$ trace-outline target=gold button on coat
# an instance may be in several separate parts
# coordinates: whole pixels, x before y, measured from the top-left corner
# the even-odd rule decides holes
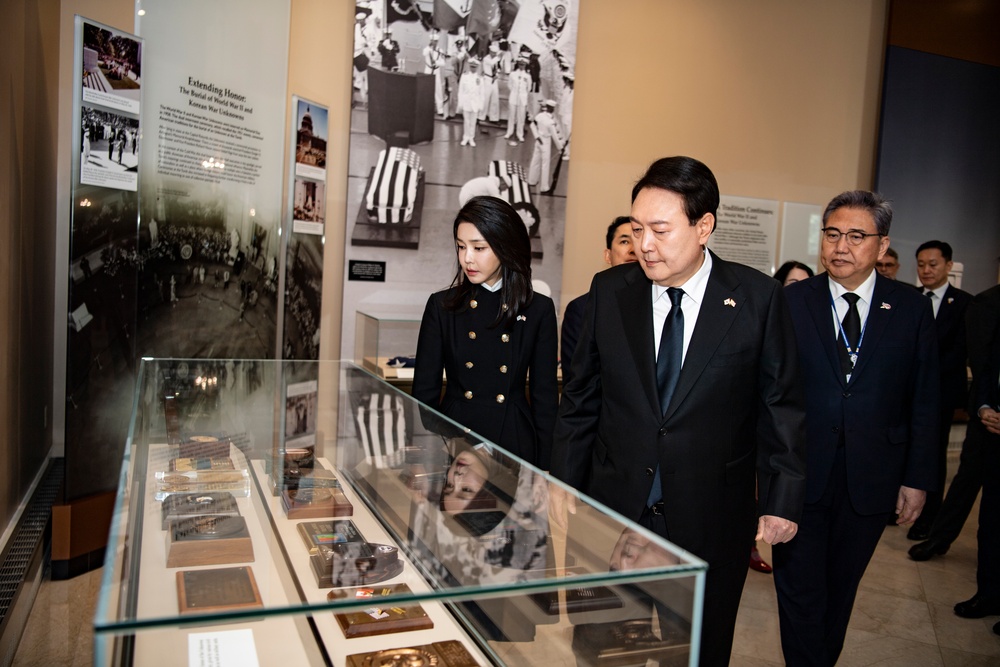
[[[478,307],[478,302],[474,299],[470,301],[470,307],[474,309]]]
[[[474,366],[473,362],[469,361],[468,360],[465,364],[465,365],[468,369],[472,369]]]
[[[507,334],[503,334],[501,337],[502,342],[506,343],[509,342],[510,338],[511,337]]]
[[[498,394],[496,398],[496,402],[503,404],[505,400],[505,396],[501,394]]]
[[[476,338],[476,334],[474,331],[470,331],[468,334],[468,335],[471,340],[475,340]]]
[[[467,399],[471,399],[473,398],[473,394],[471,391],[467,391],[464,393],[464,397]]]
[[[507,365],[501,365],[499,370],[500,370],[501,373],[507,373],[508,369]]]

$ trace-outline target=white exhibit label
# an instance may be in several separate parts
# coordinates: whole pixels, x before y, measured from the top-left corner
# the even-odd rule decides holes
[[[259,664],[253,638],[252,630],[248,629],[217,632],[191,633],[188,638],[189,657],[188,661],[189,667],[257,667]]]

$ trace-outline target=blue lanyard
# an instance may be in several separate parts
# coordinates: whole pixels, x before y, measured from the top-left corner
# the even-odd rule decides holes
[[[860,337],[856,347],[852,349],[851,345],[845,330],[844,330],[842,321],[837,312],[832,294],[831,292],[830,297],[831,307],[840,332],[845,342],[846,350],[853,366],[856,365],[858,356],[862,343],[867,325],[867,317],[862,326]],[[851,304],[848,304],[848,309],[851,309]]]

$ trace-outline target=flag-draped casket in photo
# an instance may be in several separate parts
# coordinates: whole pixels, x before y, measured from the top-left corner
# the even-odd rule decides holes
[[[366,192],[366,208],[371,222],[399,224],[411,222],[417,195],[418,176],[421,168],[419,155],[412,150],[393,147],[382,150],[379,154],[370,183]]]

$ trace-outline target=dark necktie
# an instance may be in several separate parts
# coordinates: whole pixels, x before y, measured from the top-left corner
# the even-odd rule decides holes
[[[843,319],[841,331],[838,337],[838,347],[840,352],[842,371],[845,376],[851,375],[854,367],[854,362],[851,358],[851,354],[857,355],[861,334],[861,327],[860,316],[857,309],[857,303],[860,298],[856,293],[847,292],[842,296],[848,303],[848,310]],[[846,333],[847,341],[843,340]],[[851,348],[849,354],[847,347]]]
[[[669,404],[680,374],[683,350],[684,321],[681,303],[684,292],[679,288],[668,288],[667,293],[671,303],[671,308],[665,319],[658,350],[656,367],[657,371],[657,385],[661,411],[665,413]]]
[[[679,288],[668,288],[667,293],[671,301],[671,308],[665,319],[662,331],[656,360],[657,384],[661,412],[665,414],[677,384],[681,368],[683,352],[684,319],[681,303],[684,292]],[[661,480],[659,467],[657,465],[652,486],[647,501],[649,507],[662,500]]]

